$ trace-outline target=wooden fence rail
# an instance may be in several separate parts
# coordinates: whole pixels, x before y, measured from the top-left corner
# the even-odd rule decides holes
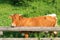
[[[60,40],[60,38],[0,38],[0,40]]]
[[[13,27],[15,28],[7,27],[0,27],[0,34],[2,34],[2,31],[39,31],[37,32],[44,31],[60,31],[60,27]],[[0,38],[0,40],[60,40],[60,38]]]
[[[7,27],[0,27],[0,31],[60,31],[60,27],[13,27],[15,28]]]

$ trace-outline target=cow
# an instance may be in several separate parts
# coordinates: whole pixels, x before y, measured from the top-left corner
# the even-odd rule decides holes
[[[56,21],[56,14],[51,14],[43,16],[36,17],[30,18],[23,17],[22,15],[18,14],[13,14],[15,15],[10,15],[10,18],[12,18],[12,26],[15,27],[23,27],[21,26],[26,27],[33,27],[31,26],[38,27],[55,27],[57,19]],[[28,38],[28,34],[26,32],[25,37],[26,38]],[[55,32],[53,33],[57,34],[57,32]]]

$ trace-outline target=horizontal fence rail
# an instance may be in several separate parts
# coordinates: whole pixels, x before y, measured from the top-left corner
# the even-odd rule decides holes
[[[60,31],[60,27],[13,27],[15,28],[9,27],[0,27],[0,31]]]
[[[0,40],[60,40],[60,38],[0,38]]]

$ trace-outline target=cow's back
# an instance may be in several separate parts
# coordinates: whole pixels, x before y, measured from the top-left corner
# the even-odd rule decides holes
[[[49,26],[47,27],[51,26],[55,26],[56,22],[56,19],[54,17],[48,16],[39,16],[41,17],[29,18],[25,18],[20,22],[21,24],[21,26]]]
[[[39,17],[38,24],[40,26],[46,26],[50,27],[53,26],[54,27],[56,23],[56,18],[49,16],[45,16],[40,18]]]

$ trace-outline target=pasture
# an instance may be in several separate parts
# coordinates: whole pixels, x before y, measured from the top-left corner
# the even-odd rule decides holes
[[[37,16],[42,16],[47,14],[52,14],[52,13],[55,13],[57,15],[57,24],[60,25],[60,0],[33,0],[33,1],[27,1],[27,0],[25,0],[25,4],[21,6],[21,5],[18,6],[18,5],[12,5],[9,0],[0,0],[0,26],[11,26],[11,19],[9,18],[9,15],[17,13],[17,14],[23,14],[24,17],[37,17]],[[7,35],[6,37],[13,37],[15,34],[18,34],[19,35],[19,33],[18,32],[15,32],[13,33],[13,36],[12,36],[12,32],[10,33],[10,32],[6,32],[6,33],[4,31],[5,35]],[[30,35],[31,37],[38,37],[38,33],[36,32],[35,33],[31,33],[31,35]],[[44,34],[44,32],[43,33],[40,33],[40,35],[41,37],[44,37],[45,34]],[[9,33],[9,34],[6,34],[6,33]],[[16,33],[14,34],[14,33]],[[33,35],[33,34],[35,34]],[[10,35],[9,35],[10,34]],[[48,34],[49,35],[49,34]],[[59,34],[58,34],[59,35]],[[20,35],[21,36],[21,35]],[[47,36],[47,35],[46,35]],[[5,37],[5,36],[4,37]]]

